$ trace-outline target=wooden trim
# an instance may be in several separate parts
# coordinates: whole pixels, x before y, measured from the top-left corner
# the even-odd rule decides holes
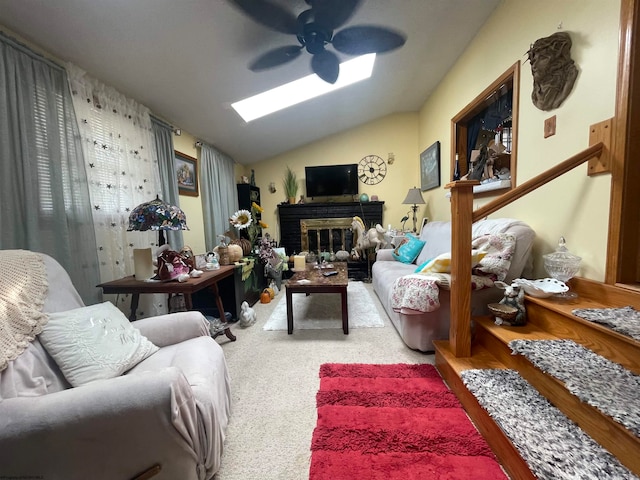
[[[473,186],[480,183],[475,181],[458,181],[447,185],[451,190],[451,214],[452,218],[451,231],[451,276],[450,299],[450,323],[449,340],[453,354],[457,357],[471,356],[471,289],[470,285],[471,273],[471,218],[473,207]]]
[[[451,133],[450,178],[452,178],[455,166],[455,156],[459,153],[459,164],[461,177],[467,173],[467,166],[466,159],[468,155],[467,146],[467,122],[476,115],[493,103],[491,100],[494,94],[505,84],[510,84],[512,91],[512,143],[510,165],[512,185],[515,185],[515,174],[517,162],[517,146],[520,86],[520,61],[517,61],[503,73],[468,104],[456,115],[452,119]]]
[[[640,236],[637,213],[640,208],[640,198],[637,193],[637,186],[640,179],[640,168],[636,160],[640,150],[640,88],[634,88],[638,79],[636,62],[640,53],[637,30],[640,25],[639,0],[621,0],[620,40],[618,66],[616,102],[616,112],[614,120],[613,143],[611,154],[612,170],[612,182],[610,202],[609,229],[605,278],[606,284],[625,283],[637,283],[639,275],[638,240]]]
[[[512,146],[510,156],[510,171],[512,188],[517,185],[517,170],[518,148],[519,126],[519,111],[520,89],[520,60],[511,67],[513,76],[512,83],[513,93],[512,106]]]

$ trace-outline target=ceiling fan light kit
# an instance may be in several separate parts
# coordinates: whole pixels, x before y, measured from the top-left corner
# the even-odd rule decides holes
[[[295,35],[299,44],[277,47],[260,55],[249,64],[249,69],[256,72],[272,68],[289,62],[299,57],[303,49],[312,55],[311,70],[327,83],[336,83],[340,72],[340,59],[335,53],[326,48],[330,45],[339,52],[348,55],[362,55],[372,53],[385,53],[403,46],[407,37],[401,32],[380,26],[364,25],[348,27],[335,31],[349,20],[360,4],[362,0],[305,0],[310,7],[297,15],[268,0],[228,0],[243,13],[259,24],[281,33]]]

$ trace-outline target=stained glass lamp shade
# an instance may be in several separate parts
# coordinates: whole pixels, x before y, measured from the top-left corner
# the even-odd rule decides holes
[[[164,230],[189,230],[186,221],[186,216],[180,208],[166,203],[157,196],[156,199],[139,205],[133,209],[129,217],[129,226],[128,231],[136,230],[140,231],[155,230],[159,231],[159,246],[165,245],[166,241],[164,235]]]

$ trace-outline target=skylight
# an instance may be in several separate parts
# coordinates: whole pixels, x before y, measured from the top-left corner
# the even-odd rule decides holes
[[[234,103],[231,105],[244,120],[248,122],[272,113],[344,87],[365,79],[371,76],[376,54],[372,53],[346,61],[340,64],[340,74],[334,85],[324,81],[315,74],[310,75],[256,95]]]

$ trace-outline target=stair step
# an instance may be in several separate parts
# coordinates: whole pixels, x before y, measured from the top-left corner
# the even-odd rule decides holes
[[[560,379],[547,374],[522,355],[514,355],[509,343],[522,339],[526,341],[540,340],[545,341],[558,339],[549,333],[539,330],[535,325],[529,324],[522,327],[510,327],[498,326],[488,317],[474,318],[477,327],[476,332],[477,341],[489,351],[508,368],[515,369],[542,394],[574,421],[586,432],[619,458],[631,470],[640,473],[640,458],[637,454],[640,449],[640,439],[630,431],[597,408],[582,401],[570,392]]]
[[[540,479],[577,478],[612,479],[634,479],[638,478],[611,454],[585,433],[515,371],[510,369],[474,369],[461,372],[462,382],[516,447],[520,455],[527,463],[535,476]]]
[[[508,345],[514,353],[524,356],[539,369],[564,383],[567,389],[583,401],[598,409],[631,431],[636,437],[640,437],[640,412],[635,404],[640,395],[640,377],[625,369],[621,366],[570,340],[514,340]]]
[[[616,332],[611,329],[576,316],[571,313],[575,308],[607,308],[611,305],[592,306],[596,303],[582,298],[578,302],[571,304],[564,304],[551,300],[527,297],[525,303],[527,311],[528,326],[533,329],[560,338],[570,338],[605,357],[621,364],[626,368],[640,375],[640,357],[638,353],[640,349],[640,343],[632,338]]]
[[[486,349],[480,345],[472,345],[471,357],[464,358],[456,357],[452,352],[448,341],[434,341],[436,366],[443,378],[458,398],[482,435],[489,443],[495,455],[512,480],[535,480],[536,478],[509,439],[502,430],[492,419],[485,410],[463,384],[460,376],[461,372],[469,369],[488,368],[496,369],[505,368],[504,364],[497,359]]]
[[[545,299],[526,297],[528,324],[521,327],[496,326],[491,316],[473,318],[474,338],[469,359],[455,357],[448,341],[434,342],[436,366],[445,380],[456,394],[479,430],[488,441],[502,465],[513,480],[540,478],[640,478],[640,438],[611,417],[572,394],[563,380],[562,374],[558,378],[543,371],[549,369],[542,365],[540,369],[525,356],[512,353],[509,343],[515,340],[530,342],[570,339],[610,361],[621,365],[636,375],[640,375],[640,342],[604,326],[573,315],[573,309],[632,307],[640,311],[640,291],[579,278],[570,280],[570,288],[579,295],[577,301],[569,303],[559,302],[552,298]],[[503,431],[501,422],[490,408],[503,412],[512,408],[509,400],[494,398],[486,405],[473,395],[462,380],[463,372],[487,370],[501,372],[512,371],[529,385],[528,389],[566,418],[580,434],[585,436],[605,453],[596,455],[588,461],[603,458],[614,459],[611,468],[605,472],[588,473],[588,469],[565,470],[552,473],[546,477],[524,460],[518,440]],[[544,459],[553,462],[566,453],[570,456],[582,450],[581,446],[567,446],[545,433],[533,432],[532,428],[523,428],[522,423],[532,416],[527,409],[528,400],[525,405],[513,407],[513,421],[516,429],[528,431],[543,453]],[[635,399],[629,406],[630,412],[638,412]],[[593,376],[602,376],[599,370]],[[617,472],[622,467],[625,473]]]

